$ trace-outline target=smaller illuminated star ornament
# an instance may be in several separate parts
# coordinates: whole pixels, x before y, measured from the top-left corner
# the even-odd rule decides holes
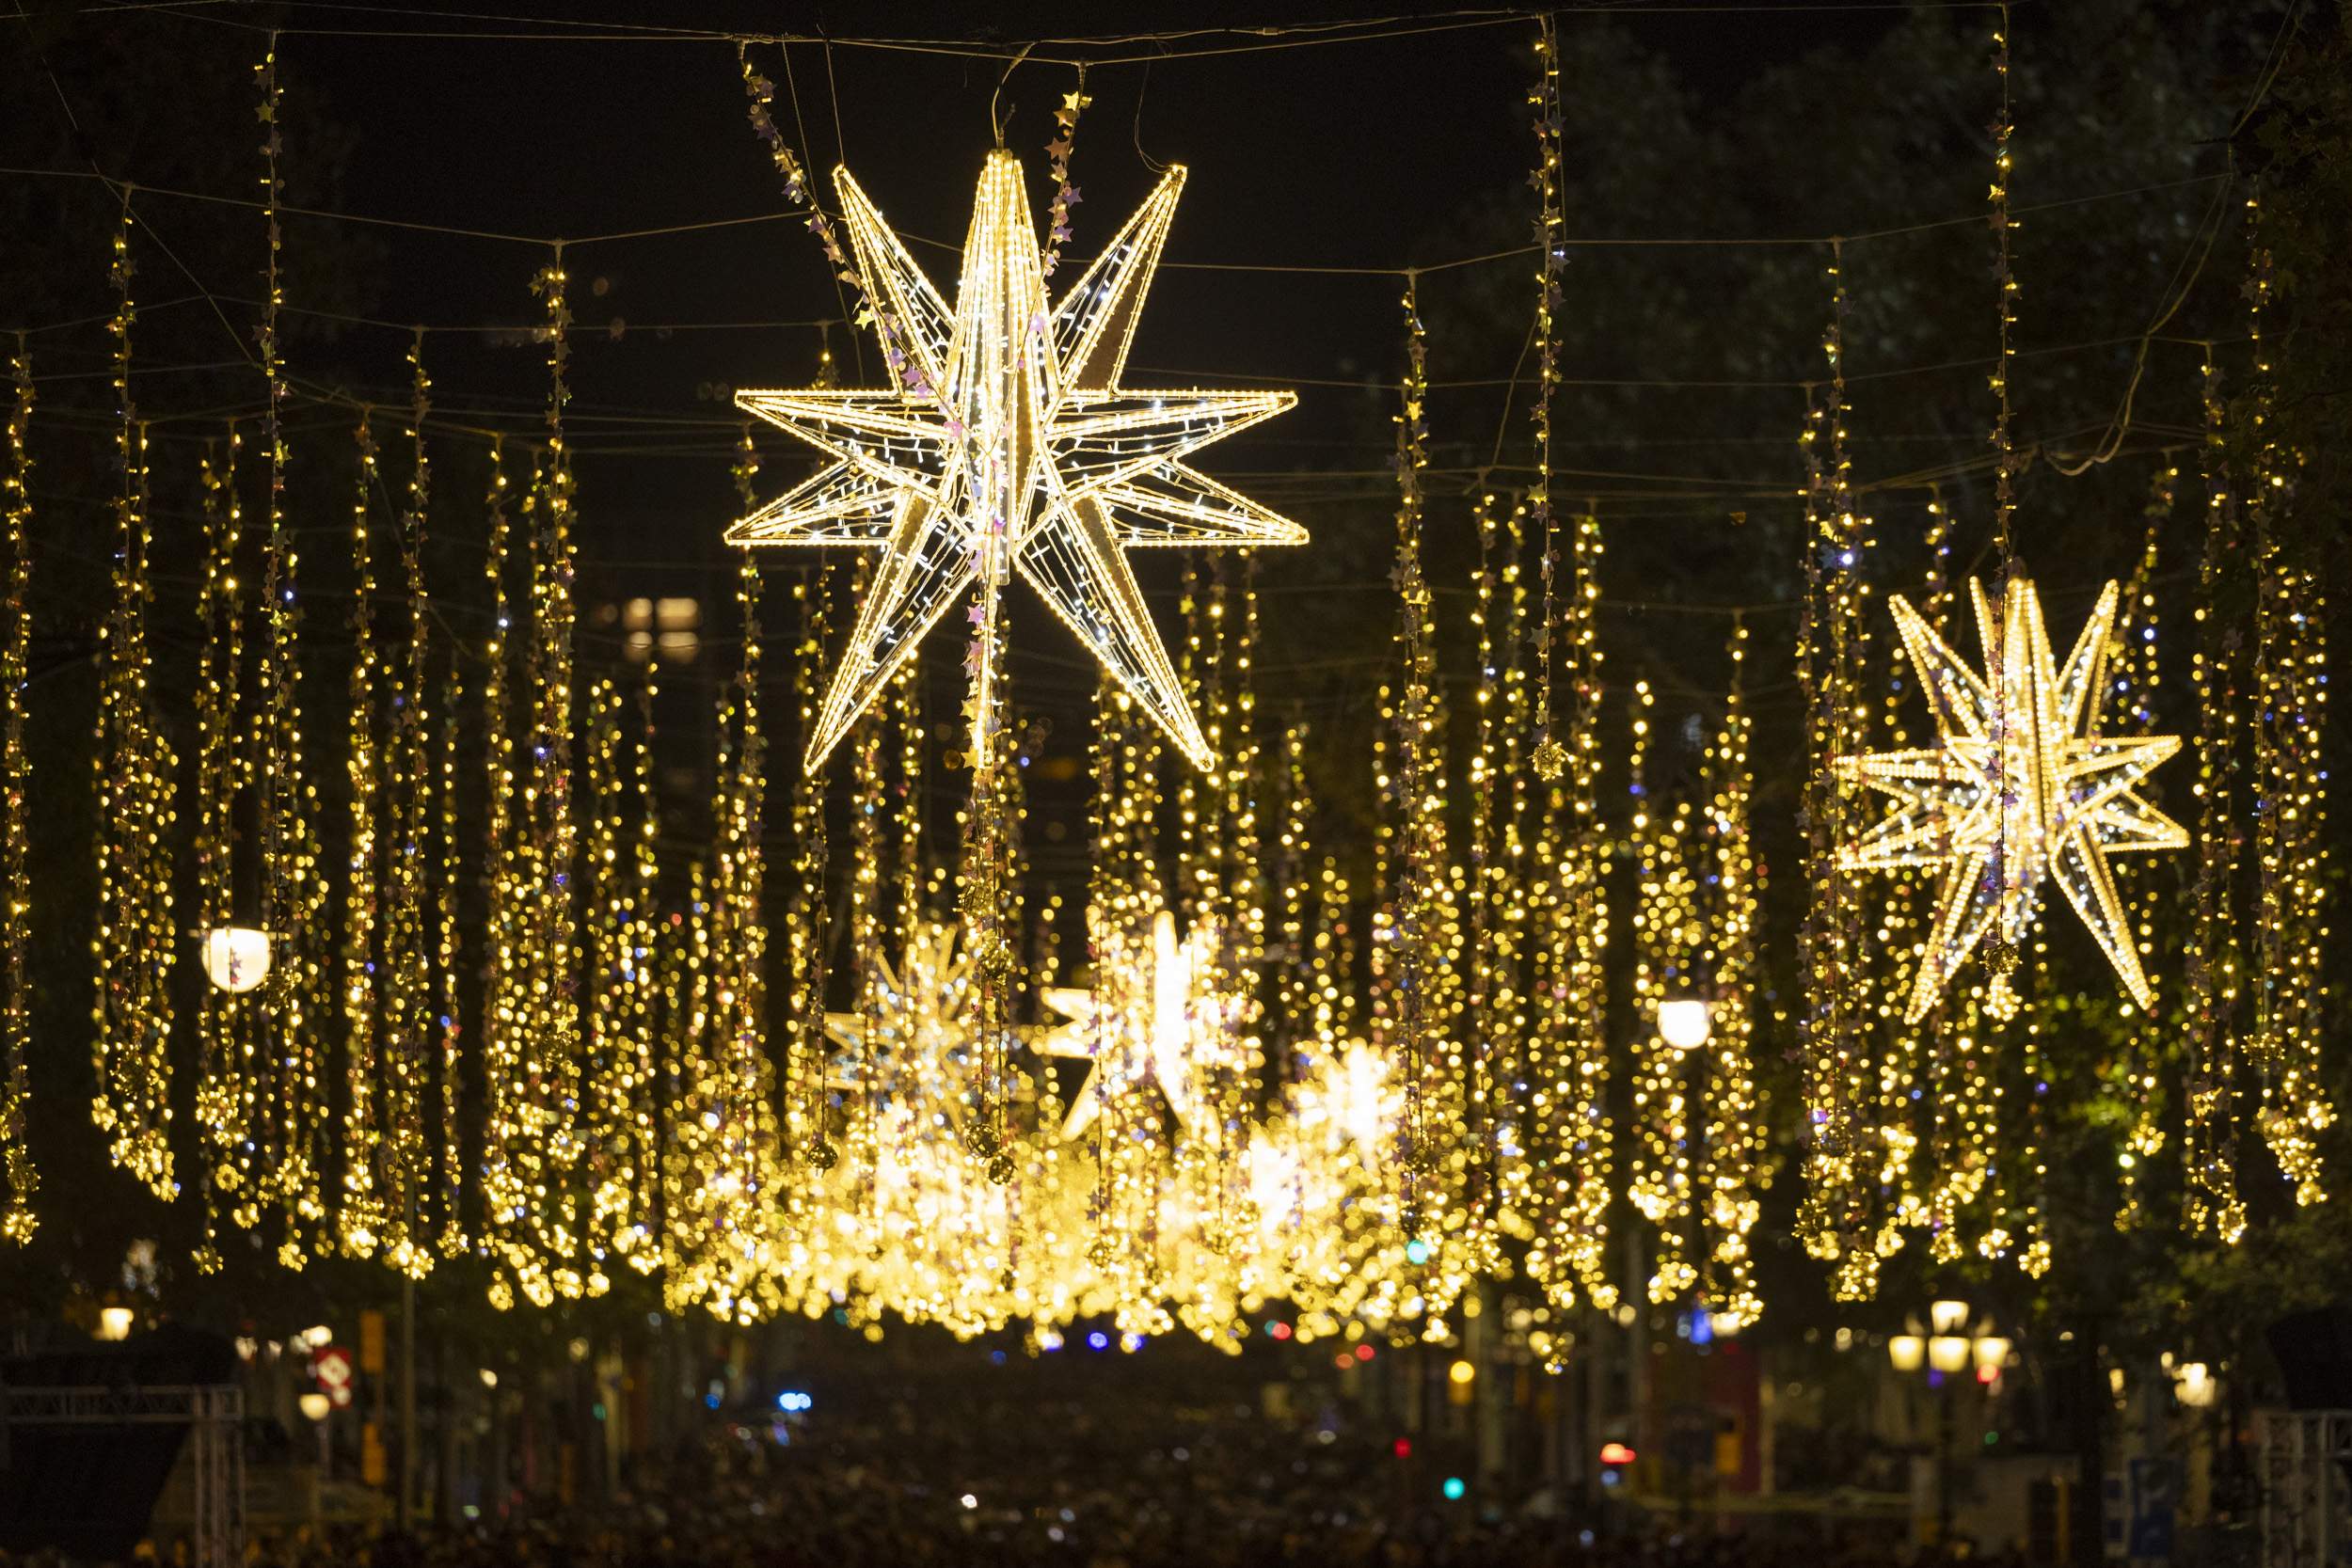
[[[898,967],[878,954],[872,958],[880,1004],[877,1016],[828,1010],[824,1016],[824,1034],[839,1050],[826,1064],[825,1088],[848,1096],[888,1092],[888,1097],[910,1104],[920,1102],[941,1125],[960,1125],[970,1097],[968,1073],[973,1039],[971,1014],[976,966],[956,925],[926,921],[909,935]],[[876,1082],[867,1080],[866,1064],[870,1058]]]
[[[1945,876],[1906,1012],[1916,1022],[1990,930],[2012,945],[2020,943],[2037,914],[2044,878],[2055,879],[2100,944],[2131,997],[2144,1008],[2153,1000],[2106,855],[2186,847],[2186,832],[2137,793],[2141,780],[2180,748],[2177,736],[2110,736],[2092,734],[2093,703],[2118,605],[2119,588],[2109,581],[2062,666],[2055,660],[2037,592],[2029,580],[2017,577],[1996,610],[1974,579],[1969,586],[1987,661],[1985,678],[1967,667],[1901,595],[1890,597],[1894,618],[1935,718],[1942,744],[1934,748],[1837,758],[1839,773],[1894,799],[1896,812],[1839,852],[1839,865],[1850,870],[1942,866]],[[1995,998],[2006,990],[2006,975],[1994,974]]]
[[[971,610],[974,754],[985,754],[996,704],[992,690],[1003,590],[1015,574],[1030,584],[1198,768],[1210,767],[1210,752],[1122,551],[1131,546],[1303,545],[1304,529],[1184,465],[1188,453],[1295,405],[1292,391],[1126,390],[1121,372],[1184,176],[1173,167],[1058,304],[1049,307],[1037,236],[1016,159],[1001,150],[990,155],[980,177],[952,311],[844,167],[834,178],[871,316],[882,335],[892,389],[740,390],[739,406],[817,448],[830,459],[809,480],[731,527],[727,541],[744,546],[856,545],[883,552],[808,739],[804,762],[812,773],[951,605],[977,587]]]
[[[1036,1049],[1043,1054],[1091,1059],[1092,1064],[1065,1117],[1061,1137],[1073,1140],[1096,1118],[1104,1055],[1113,1055],[1113,1071],[1129,1084],[1148,1079],[1158,1085],[1181,1129],[1191,1128],[1197,1108],[1193,1070],[1197,1059],[1216,1053],[1203,1048],[1216,1022],[1216,1002],[1202,994],[1217,948],[1214,928],[1202,924],[1180,941],[1172,913],[1163,908],[1153,915],[1149,951],[1138,954],[1106,950],[1099,963],[1095,989],[1045,988],[1041,1000],[1067,1021],[1037,1040]],[[1097,1053],[1097,1033],[1105,1036],[1104,1052]]]

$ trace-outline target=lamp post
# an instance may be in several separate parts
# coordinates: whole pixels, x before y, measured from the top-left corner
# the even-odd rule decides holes
[[[1930,1333],[1923,1335],[1915,1321],[1901,1333],[1888,1338],[1889,1363],[1898,1373],[1910,1374],[1925,1370],[1938,1397],[1936,1464],[1936,1544],[1943,1547],[1950,1539],[1953,1510],[1952,1470],[1955,1413],[1954,1384],[1959,1375],[1974,1368],[1979,1384],[1994,1382],[2011,1349],[2009,1338],[1990,1332],[1990,1323],[1980,1323],[1973,1333],[1967,1328],[1973,1312],[1966,1301],[1947,1298],[1935,1301],[1930,1307]]]

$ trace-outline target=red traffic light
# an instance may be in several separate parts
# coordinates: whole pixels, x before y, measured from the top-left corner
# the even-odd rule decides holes
[[[1400,1459],[1410,1458],[1412,1451],[1412,1441],[1407,1437],[1400,1436],[1393,1441],[1392,1449],[1395,1456]]]

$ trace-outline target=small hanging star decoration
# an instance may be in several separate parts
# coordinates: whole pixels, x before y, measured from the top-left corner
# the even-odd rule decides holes
[[[1001,150],[989,155],[980,178],[952,311],[845,167],[834,176],[866,302],[860,318],[882,331],[891,389],[740,390],[739,406],[818,449],[829,460],[810,479],[732,526],[727,542],[747,547],[856,546],[883,551],[810,735],[803,762],[813,773],[952,603],[977,588],[972,612],[973,755],[992,755],[1002,591],[1015,574],[1026,581],[1199,768],[1214,760],[1122,552],[1140,546],[1303,545],[1306,530],[1184,465],[1190,452],[1295,405],[1293,391],[1127,390],[1121,374],[1185,173],[1174,166],[1058,304],[1049,308],[1041,258],[1017,160]]]
[[[2062,666],[2055,661],[2037,590],[2022,576],[2011,578],[1997,609],[1974,579],[1969,586],[1987,662],[1985,677],[1971,670],[1901,595],[1890,596],[1897,626],[1932,710],[1942,744],[1937,747],[1838,758],[1840,773],[1895,800],[1896,811],[1838,855],[1843,870],[1943,867],[1944,879],[1906,1012],[1911,1022],[1924,1017],[1960,967],[1982,942],[1997,1005],[2006,993],[2020,947],[2038,911],[2043,879],[2055,879],[2099,943],[2129,995],[2145,1009],[2153,999],[2106,855],[2186,847],[2187,833],[2137,792],[2141,781],[2180,748],[2177,736],[2114,736],[2096,735],[2092,710],[2120,598],[2117,583],[2107,583]]]

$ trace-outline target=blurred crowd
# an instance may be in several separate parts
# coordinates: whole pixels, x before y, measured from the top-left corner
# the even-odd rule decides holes
[[[1438,1479],[1394,1451],[1391,1441],[1325,1419],[1272,1420],[1247,1404],[1172,1409],[1161,1401],[970,1397],[914,1395],[840,1402],[851,1408],[724,1421],[712,1437],[633,1476],[612,1505],[591,1511],[513,1508],[502,1517],[427,1535],[294,1539],[257,1546],[254,1568],[1241,1568],[1298,1563],[1351,1568],[1875,1568],[1921,1560],[1877,1535],[1839,1539],[1813,1525],[1784,1538],[1720,1536],[1657,1528],[1628,1508],[1589,1519],[1539,1496],[1507,1509],[1497,1499],[1446,1498]]]

